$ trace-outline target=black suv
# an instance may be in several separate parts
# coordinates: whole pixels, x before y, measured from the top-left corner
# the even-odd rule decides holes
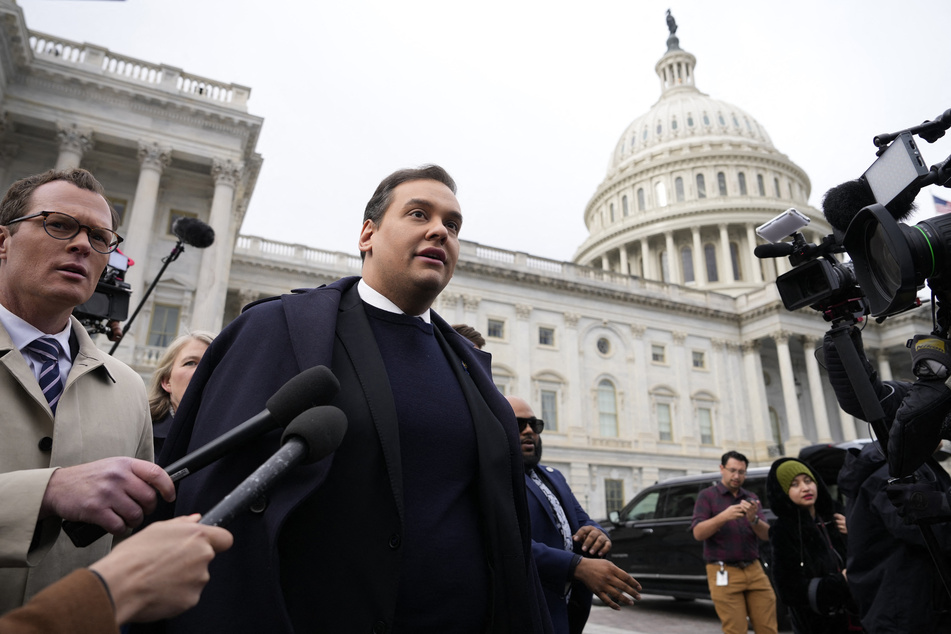
[[[710,598],[703,556],[703,543],[695,540],[690,529],[694,506],[699,492],[721,480],[719,472],[673,478],[648,487],[642,491],[619,512],[612,512],[610,521],[602,524],[609,533],[613,544],[609,557],[614,563],[631,574],[642,584],[644,593],[662,595],[683,599]],[[775,517],[769,509],[765,488],[769,467],[749,468],[743,487],[755,495],[763,506],[768,521]],[[769,553],[768,541],[759,541],[761,557],[768,571]]]

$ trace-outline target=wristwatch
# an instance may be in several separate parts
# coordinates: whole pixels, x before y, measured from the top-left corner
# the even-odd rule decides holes
[[[750,524],[755,526],[760,520],[759,516],[757,515],[756,514]]]

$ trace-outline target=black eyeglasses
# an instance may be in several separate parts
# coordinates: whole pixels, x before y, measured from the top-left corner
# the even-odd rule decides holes
[[[541,433],[544,428],[544,421],[533,416],[531,417],[516,417],[519,427],[519,432],[525,431],[524,430],[528,424],[535,433]]]
[[[90,246],[96,251],[103,254],[108,254],[113,252],[124,239],[115,232],[105,228],[95,228],[81,223],[75,218],[65,213],[48,211],[43,211],[35,214],[15,219],[7,223],[7,226],[20,222],[42,216],[45,231],[50,236],[59,240],[69,240],[75,237],[82,228],[86,230]]]

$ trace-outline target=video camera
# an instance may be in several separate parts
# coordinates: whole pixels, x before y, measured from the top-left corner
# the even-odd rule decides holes
[[[917,295],[927,281],[932,289],[943,288],[951,274],[944,271],[951,255],[951,215],[928,219],[912,227],[900,222],[913,212],[915,195],[927,184],[951,187],[951,157],[929,168],[923,159],[914,138],[918,136],[931,143],[942,137],[951,124],[951,110],[947,110],[934,120],[896,133],[880,135],[874,138],[878,157],[860,179],[842,184],[827,192],[823,200],[823,212],[835,231],[817,244],[807,243],[798,230],[807,225],[810,220],[792,208],[756,229],[759,235],[774,244],[757,246],[755,253],[760,258],[788,256],[794,268],[776,279],[777,288],[788,311],[810,306],[823,313],[827,320],[852,319],[853,323],[869,312],[880,320],[920,305]],[[852,262],[842,263],[834,255],[847,252]],[[793,242],[780,242],[791,234]]]
[[[119,322],[128,319],[130,299],[132,290],[130,285],[124,281],[124,275],[133,261],[117,250],[110,253],[109,261],[98,282],[95,292],[89,300],[73,309],[73,314],[83,325],[90,335],[101,333],[111,335],[114,330],[107,325],[111,321]]]

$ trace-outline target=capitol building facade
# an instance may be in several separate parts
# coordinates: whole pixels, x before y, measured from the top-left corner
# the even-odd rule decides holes
[[[699,91],[695,59],[670,33],[666,51],[655,64],[661,90],[657,102],[624,129],[610,154],[609,169],[582,213],[589,233],[568,263],[462,240],[455,276],[434,307],[450,323],[469,323],[485,336],[499,390],[526,398],[546,424],[544,461],[562,470],[590,515],[601,518],[657,479],[714,470],[723,451],[737,449],[759,466],[813,443],[849,440],[869,435],[865,425],[840,411],[816,354],[828,325],[814,310],[785,311],[773,282],[791,267],[786,260],[755,259],[756,227],[792,206],[813,219],[804,236],[814,242],[832,230],[809,202],[810,182],[805,172],[777,149],[756,119],[738,107]],[[170,225],[178,217],[195,217],[214,227],[217,241],[207,249],[189,248],[161,277],[116,354],[146,377],[169,339],[193,329],[220,330],[251,301],[361,273],[359,256],[240,234],[240,227],[263,160],[255,148],[264,119],[247,112],[251,89],[29,30],[14,0],[0,0],[0,187],[44,169],[81,166],[95,173],[122,216],[123,250],[136,261],[127,274],[135,307],[177,242]],[[931,327],[925,310],[890,319],[886,330],[871,324],[865,330],[866,350],[884,379],[907,370],[905,340]]]

